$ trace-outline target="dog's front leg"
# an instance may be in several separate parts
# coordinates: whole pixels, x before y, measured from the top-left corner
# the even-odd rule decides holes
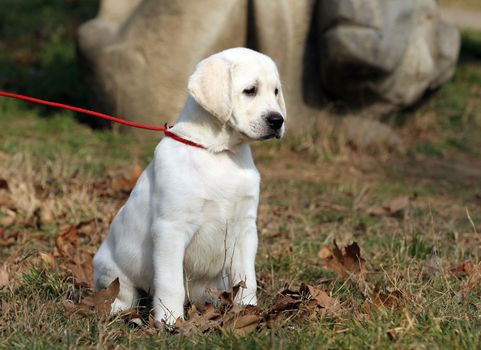
[[[185,231],[184,225],[167,222],[163,220],[157,220],[152,227],[154,246],[153,260],[154,268],[154,297],[153,302],[155,317],[156,321],[164,321],[168,324],[174,324],[177,318],[182,318],[185,295],[185,291],[183,277],[183,263],[185,251],[188,241],[188,235]]]
[[[244,305],[257,305],[257,300],[256,293],[257,287],[255,271],[255,260],[258,242],[258,238],[256,225],[254,221],[249,220],[249,223],[242,222],[243,226],[238,228],[242,230],[237,243],[234,248],[234,253],[232,257],[230,276],[232,286],[242,281],[245,282],[246,288],[241,288],[235,298],[235,302]]]

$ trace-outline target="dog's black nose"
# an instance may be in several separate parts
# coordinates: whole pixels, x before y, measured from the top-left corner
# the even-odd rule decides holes
[[[268,114],[266,118],[267,123],[271,129],[272,128],[274,130],[279,130],[282,126],[284,122],[284,119],[281,114],[280,114],[276,112],[272,112]]]

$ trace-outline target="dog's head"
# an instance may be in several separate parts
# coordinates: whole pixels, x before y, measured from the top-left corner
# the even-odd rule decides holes
[[[197,103],[214,116],[219,119],[221,123],[227,124],[250,140],[261,140],[275,137],[279,138],[283,136],[285,128],[286,109],[279,77],[276,65],[268,56],[246,48],[235,48],[226,50],[205,59],[198,64],[195,71],[190,77],[188,87],[190,93]]]

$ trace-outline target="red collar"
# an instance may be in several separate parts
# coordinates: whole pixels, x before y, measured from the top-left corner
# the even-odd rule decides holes
[[[183,138],[175,134],[168,130],[172,127],[168,127],[166,123],[164,127],[166,129],[162,130],[164,131],[165,136],[169,137],[177,141],[185,144],[191,146],[203,149],[207,149],[205,147],[201,145],[191,141]]]

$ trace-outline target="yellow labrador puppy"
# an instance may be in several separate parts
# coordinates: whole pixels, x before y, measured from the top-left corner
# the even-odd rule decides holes
[[[178,136],[201,145],[204,149],[188,145],[166,136],[156,147],[153,160],[141,175],[130,196],[113,221],[106,237],[94,258],[94,281],[97,289],[105,287],[118,277],[120,281],[120,293],[112,305],[112,313],[135,306],[141,289],[152,296],[156,320],[171,323],[183,315],[183,308],[186,297],[195,302],[201,302],[208,298],[207,288],[228,289],[242,280],[247,286],[236,296],[236,303],[256,305],[255,259],[258,241],[256,225],[260,176],[254,164],[249,145],[250,141],[279,138],[284,134],[286,111],[279,76],[275,63],[267,56],[249,49],[232,48],[210,56],[198,64],[188,83],[189,96],[177,123],[169,130]]]

